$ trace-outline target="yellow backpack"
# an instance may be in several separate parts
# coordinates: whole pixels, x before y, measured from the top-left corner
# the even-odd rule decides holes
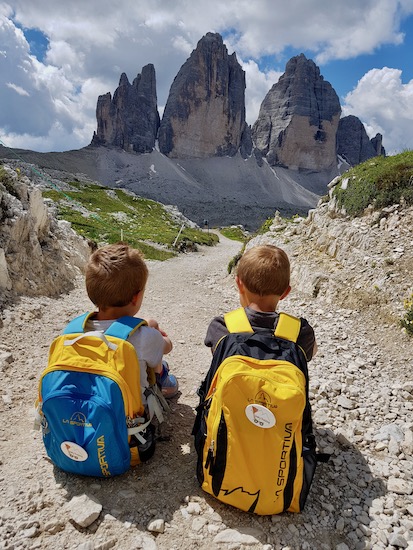
[[[274,333],[269,330],[253,331],[243,307],[224,315],[226,325],[230,333],[221,340],[216,347],[210,369],[199,390],[200,400],[193,432],[198,457],[197,472],[198,479],[203,489],[221,501],[243,510],[263,515],[280,513],[285,511],[298,512],[302,510],[307,497],[316,466],[315,442],[312,433],[311,411],[308,396],[308,373],[305,355],[296,343],[300,330],[301,322],[297,318],[281,313]]]

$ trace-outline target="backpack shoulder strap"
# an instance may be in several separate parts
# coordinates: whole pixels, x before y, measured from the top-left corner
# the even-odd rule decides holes
[[[227,328],[230,333],[243,333],[241,332],[253,333],[254,332],[248,319],[245,309],[242,307],[227,313],[224,316],[224,320]]]
[[[143,319],[129,316],[125,316],[120,318],[113,322],[110,326],[105,332],[105,336],[111,336],[119,338],[125,340],[142,325],[147,325],[146,321]]]
[[[84,332],[84,329],[87,321],[95,312],[89,312],[81,315],[70,321],[63,331],[63,334],[71,334],[80,333]]]
[[[288,314],[281,312],[279,315],[279,319],[275,329],[274,334],[276,336],[293,342],[297,342],[298,337],[301,327],[301,320]]]

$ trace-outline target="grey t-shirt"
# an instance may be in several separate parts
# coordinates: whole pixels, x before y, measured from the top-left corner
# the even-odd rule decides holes
[[[265,329],[269,329],[274,330],[277,324],[279,317],[279,313],[275,312],[258,312],[246,306],[245,310],[250,323],[254,330]],[[216,345],[221,338],[229,333],[224,320],[224,316],[216,316],[211,322],[207,330],[207,333],[204,341],[205,345],[214,349]],[[314,330],[305,319],[301,318],[301,329],[296,343],[302,348],[308,361],[312,359],[315,340]]]

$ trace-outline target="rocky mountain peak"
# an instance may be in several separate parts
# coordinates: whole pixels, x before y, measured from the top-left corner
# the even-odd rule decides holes
[[[350,165],[354,166],[367,160],[375,156],[386,154],[382,146],[382,138],[381,134],[377,134],[374,138],[370,140],[363,124],[359,118],[353,115],[349,115],[340,119],[337,132],[337,153],[345,159]]]
[[[246,128],[245,117],[245,74],[237,60],[235,53],[229,55],[220,33],[207,33],[198,43],[196,48],[181,68],[172,84],[159,131],[159,146],[162,153],[170,157],[181,158],[204,158],[214,156],[233,156],[240,147],[243,133]]]
[[[330,170],[336,165],[336,135],[341,109],[339,99],[331,84],[320,75],[320,71],[313,61],[306,58],[304,53],[292,58],[287,64],[285,72],[269,91],[262,103],[258,118],[252,129],[252,137],[259,152],[272,165],[283,165],[291,168],[321,171]]]
[[[122,73],[118,86],[112,98],[110,93],[99,96],[96,109],[97,125],[97,130],[94,134],[91,145],[112,145],[120,147],[127,151],[133,151],[141,153],[151,152],[154,147],[160,122],[157,106],[156,81],[155,70],[152,64],[145,65],[131,85],[126,74]]]

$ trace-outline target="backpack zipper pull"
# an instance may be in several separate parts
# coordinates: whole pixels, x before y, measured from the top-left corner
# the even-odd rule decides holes
[[[214,466],[214,440],[211,440],[211,441],[207,454],[207,456],[205,464],[205,467],[206,471],[209,467],[209,474],[212,475],[212,470]]]

